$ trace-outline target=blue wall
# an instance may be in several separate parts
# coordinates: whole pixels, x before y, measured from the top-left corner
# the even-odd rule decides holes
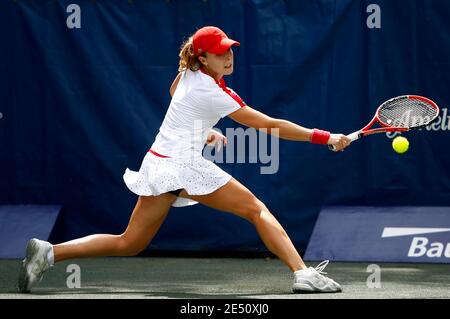
[[[157,131],[170,101],[168,89],[177,72],[178,49],[183,39],[203,25],[217,25],[242,44],[235,51],[235,72],[226,82],[250,105],[272,116],[287,119],[308,127],[316,127],[349,134],[370,120],[378,104],[391,97],[406,94],[424,95],[436,101],[443,110],[445,119],[436,130],[408,133],[412,149],[404,156],[395,155],[390,146],[391,140],[384,135],[374,136],[358,142],[341,154],[330,153],[325,147],[286,141],[280,141],[280,169],[276,175],[261,175],[259,164],[219,164],[265,202],[284,226],[299,249],[304,250],[321,207],[325,205],[429,205],[450,206],[450,155],[447,111],[450,77],[450,5],[449,1],[405,0],[205,1],[124,0],[106,1],[17,1],[0,1],[0,113],[0,204],[61,204],[63,209],[52,236],[52,241],[58,242],[93,233],[119,233],[123,231],[137,198],[123,184],[122,175],[126,167],[137,170]],[[190,208],[174,208],[150,248],[164,250],[222,250],[260,251],[265,249],[252,226],[239,218],[196,205]],[[66,8],[72,2],[81,6],[81,29],[68,29]],[[368,29],[366,7],[373,2],[381,7],[381,29]],[[226,118],[218,124],[221,129],[240,126]]]

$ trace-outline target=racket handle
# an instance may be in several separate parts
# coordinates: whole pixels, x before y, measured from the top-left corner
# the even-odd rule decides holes
[[[348,135],[347,136],[352,142],[358,140],[361,136],[360,131],[357,131]]]
[[[352,142],[358,140],[361,136],[360,131],[357,131],[348,135],[347,136]],[[335,151],[336,149],[337,148],[333,145],[328,145],[328,147],[331,151]]]

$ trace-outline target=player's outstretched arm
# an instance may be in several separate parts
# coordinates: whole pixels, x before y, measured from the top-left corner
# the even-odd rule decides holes
[[[230,114],[229,117],[240,124],[258,129],[264,129],[269,134],[271,134],[283,139],[295,141],[311,142],[319,144],[325,144],[334,145],[337,151],[341,150],[348,146],[351,142],[345,135],[339,134],[330,134],[327,132],[319,130],[306,128],[286,120],[273,118],[250,107],[246,106]]]

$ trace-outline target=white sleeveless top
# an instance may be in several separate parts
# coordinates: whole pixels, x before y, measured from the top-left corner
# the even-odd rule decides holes
[[[201,70],[195,72],[188,70],[182,73],[175,92],[173,96],[162,124],[151,148],[156,153],[167,157],[180,158],[201,156],[208,134],[211,129],[220,119],[245,106],[245,104],[239,96],[232,90],[226,86],[224,80],[217,81]]]

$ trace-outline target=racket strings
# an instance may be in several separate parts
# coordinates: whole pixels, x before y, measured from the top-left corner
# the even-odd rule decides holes
[[[422,101],[405,97],[389,101],[380,108],[378,115],[380,121],[390,126],[405,128],[412,128],[426,125],[436,118],[438,111],[432,106]]]

